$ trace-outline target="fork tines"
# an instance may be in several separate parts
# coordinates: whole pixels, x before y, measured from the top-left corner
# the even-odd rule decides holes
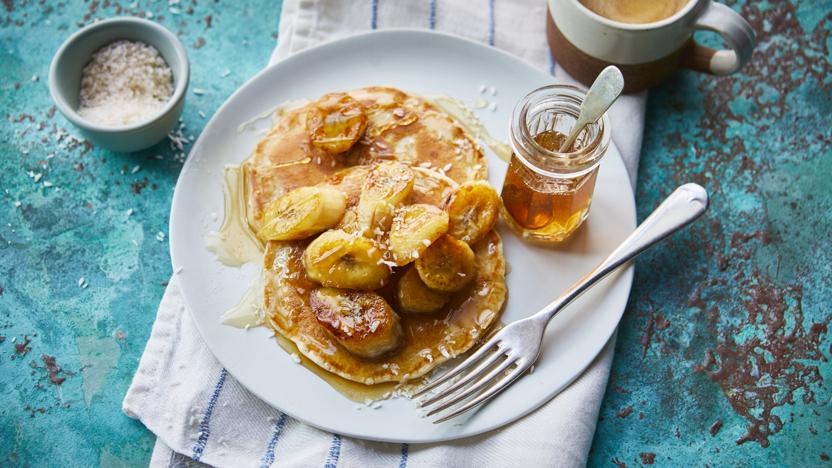
[[[525,359],[505,347],[502,342],[494,337],[482,346],[473,354],[435,381],[431,382],[414,395],[418,406],[427,410],[426,418],[444,411],[447,412],[433,423],[439,423],[452,418],[469,410],[491,398],[505,388],[529,366]]]

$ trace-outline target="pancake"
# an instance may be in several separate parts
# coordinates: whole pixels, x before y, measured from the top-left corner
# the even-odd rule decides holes
[[[333,156],[311,144],[306,118],[314,102],[288,111],[257,145],[251,157],[243,163],[247,189],[248,217],[254,231],[259,230],[265,208],[272,201],[288,191],[301,186],[317,185],[344,168],[369,164],[375,161],[395,159],[409,164],[432,168],[460,183],[487,177],[487,166],[483,154],[476,143],[452,118],[424,99],[387,87],[368,87],[346,92],[362,104],[368,116],[367,128],[362,139],[344,154]]]
[[[297,187],[320,185],[337,189],[346,195],[346,213],[336,229],[351,230],[362,186],[375,163],[394,159],[411,166],[415,176],[412,192],[402,204],[429,204],[444,209],[460,183],[485,179],[487,169],[484,156],[473,138],[449,116],[426,100],[392,88],[372,87],[347,92],[352,98],[360,102],[369,118],[361,139],[343,154],[329,154],[311,143],[306,118],[313,103],[286,112],[257,146],[251,157],[243,164],[249,222],[255,233],[262,224],[265,209],[274,199]],[[280,335],[292,341],[301,353],[323,369],[349,380],[365,384],[404,381],[422,376],[441,363],[469,350],[499,318],[506,297],[505,264],[500,236],[493,229],[470,248],[475,252],[476,276],[464,289],[451,294],[448,303],[436,313],[414,314],[403,312],[397,303],[395,283],[408,267],[394,267],[392,278],[382,289],[375,291],[391,305],[400,318],[402,340],[397,348],[378,357],[367,358],[348,352],[317,319],[309,295],[320,285],[309,278],[303,263],[304,250],[315,237],[297,241],[268,241],[264,256],[264,305],[268,324]]]
[[[310,292],[318,285],[307,277],[302,261],[303,252],[310,241],[268,242],[264,259],[264,298],[268,321],[276,331],[293,342],[301,353],[323,368],[346,379],[366,384],[403,381],[422,376],[443,362],[465,352],[474,346],[499,317],[506,297],[505,264],[500,237],[493,229],[480,241],[472,247],[476,260],[476,277],[469,286],[453,295],[446,306],[436,313],[427,315],[402,313],[397,306],[394,286],[403,270],[398,268],[390,285],[378,291],[398,312],[404,334],[401,348],[378,359],[367,359],[351,354],[332,338],[326,330],[318,324],[310,303]],[[440,206],[453,190],[453,185],[446,179],[430,171],[418,171],[414,190],[407,203],[428,203]],[[327,183],[345,192],[350,200],[356,200],[360,189],[359,181],[366,175],[368,167],[360,166],[341,173]]]

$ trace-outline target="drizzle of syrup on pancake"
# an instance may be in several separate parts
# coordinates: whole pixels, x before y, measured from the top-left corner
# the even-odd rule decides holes
[[[314,374],[347,398],[355,402],[368,404],[372,402],[385,399],[398,394],[407,395],[413,393],[422,383],[424,379],[417,379],[403,383],[390,382],[372,385],[367,385],[346,379],[330,372],[317,365],[301,353],[293,342],[279,334],[275,334],[275,338],[279,346],[290,355],[299,357],[300,362],[298,363]]]
[[[368,101],[386,96],[393,98],[391,103],[378,101],[382,108],[393,103],[404,105],[403,117],[393,111],[394,116],[403,119],[399,126],[386,130],[383,134],[357,145],[356,150],[339,158],[310,157],[301,135],[291,129],[303,122],[302,114],[289,110],[281,114],[283,126],[278,122],[264,140],[272,142],[269,147],[259,143],[255,154],[277,156],[261,160],[266,166],[252,164],[252,157],[242,165],[246,188],[254,193],[270,186],[284,190],[296,185],[313,185],[329,178],[328,183],[346,188],[362,180],[360,168],[355,165],[391,158],[401,153],[418,157],[409,161],[417,171],[428,173],[419,178],[425,186],[410,202],[442,205],[448,193],[440,187],[455,187],[456,183],[485,177],[485,162],[482,152],[471,137],[481,140],[500,156],[500,148],[473,114],[474,122],[465,113],[447,111],[448,105],[440,106],[437,101],[426,101],[389,88],[366,88],[351,92]],[[497,324],[505,296],[505,262],[501,252],[499,235],[491,233],[489,242],[482,245],[477,259],[485,262],[488,274],[469,288],[458,293],[444,310],[429,316],[401,314],[405,337],[404,345],[393,353],[371,361],[355,357],[333,343],[320,327],[274,325],[279,313],[265,304],[271,323],[278,333],[278,343],[291,354],[297,352],[302,364],[348,398],[361,402],[382,398],[393,390],[403,390],[400,381],[419,382],[414,377],[423,375],[442,361],[465,352]],[[291,301],[294,315],[300,316],[308,306],[308,290],[316,285],[304,280],[306,271],[293,272],[290,279],[283,275],[284,286],[307,291],[289,298],[279,294],[272,297],[282,302]],[[244,205],[242,216],[246,221],[256,223],[251,210],[279,192],[262,193],[258,203]],[[406,119],[407,109],[419,109],[423,120]],[[391,290],[380,292],[394,308],[398,308]],[[452,163],[441,158],[460,154],[468,156]],[[384,365],[408,369],[395,376]],[[366,382],[389,382],[370,386],[349,380],[343,376]],[[349,174],[354,181],[340,181],[340,171],[349,168],[343,175]],[[436,137],[439,146],[428,145]],[[449,142],[462,149],[461,154]]]
[[[468,287],[454,294],[448,305],[435,314],[409,314],[400,312],[395,296],[395,285],[398,279],[395,275],[387,286],[377,291],[399,314],[404,336],[400,348],[377,359],[364,359],[351,354],[341,347],[316,323],[309,302],[309,291],[318,285],[307,278],[301,259],[306,242],[270,242],[267,246],[264,266],[268,277],[265,294],[267,314],[274,328],[297,344],[303,354],[328,371],[356,381],[371,383],[408,380],[423,375],[440,363],[462,354],[480,340],[498,320],[505,295],[504,264],[497,234],[493,231],[474,247],[477,260],[477,277]]]

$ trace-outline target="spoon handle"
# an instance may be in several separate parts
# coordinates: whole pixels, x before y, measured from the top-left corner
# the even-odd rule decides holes
[[[616,100],[623,89],[624,81],[621,71],[616,66],[609,66],[602,70],[599,74],[588,91],[582,103],[579,116],[565,143],[560,147],[559,152],[566,152],[572,145],[586,125],[601,118],[603,115]]]
[[[574,143],[578,136],[583,130],[587,125],[589,123],[580,118],[576,122],[566,140],[560,147],[558,151],[562,153],[568,152],[568,151]]]

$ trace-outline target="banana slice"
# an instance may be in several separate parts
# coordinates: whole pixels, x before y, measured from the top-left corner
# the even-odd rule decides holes
[[[300,240],[333,227],[340,221],[344,214],[346,207],[346,196],[341,192],[332,187],[303,187],[290,191],[270,204],[264,214],[263,225],[257,233],[258,237],[264,241],[273,240]]]
[[[346,209],[345,213],[341,220],[337,226],[337,228],[351,234],[359,233],[359,235],[363,232],[358,219],[357,208],[354,206]]]
[[[307,246],[303,256],[303,261],[308,277],[324,286],[338,288],[372,290],[382,287],[388,279],[391,273],[390,267],[383,262],[383,253],[371,240],[359,235],[352,235],[340,230],[330,230],[320,235]]]
[[[376,164],[370,171],[361,189],[361,193],[357,207],[358,221],[365,231],[365,235],[370,235],[377,229],[384,231],[388,230],[392,221],[392,215],[397,206],[402,202],[412,193],[415,175],[408,165],[396,162],[389,161]]]
[[[321,149],[330,154],[338,154],[348,151],[361,137],[365,131],[368,119],[360,103],[344,93],[333,93],[322,96],[312,107],[307,116],[307,127],[310,132],[310,137],[312,145]]]
[[[465,287],[474,277],[476,268],[474,253],[467,243],[446,234],[435,241],[415,263],[416,268],[422,281],[431,289],[447,292],[457,291]]]
[[[375,293],[363,291],[350,291],[331,288],[316,288],[310,294],[310,303],[318,322],[350,353],[367,358],[374,358],[394,349],[400,344],[403,334],[398,315],[382,297]]]
[[[411,267],[402,275],[397,285],[397,296],[400,306],[407,312],[419,314],[427,314],[435,312],[441,309],[449,301],[449,296],[445,293],[428,288],[421,279],[417,270],[415,267]]]
[[[399,208],[395,213],[389,235],[389,245],[393,260],[397,265],[401,266],[411,262],[416,259],[438,238],[447,232],[449,224],[448,214],[435,206],[427,204],[415,204]]]
[[[474,181],[462,184],[452,196],[448,205],[448,211],[450,219],[449,234],[471,245],[479,241],[494,227],[497,222],[502,201],[496,191],[486,181]]]

